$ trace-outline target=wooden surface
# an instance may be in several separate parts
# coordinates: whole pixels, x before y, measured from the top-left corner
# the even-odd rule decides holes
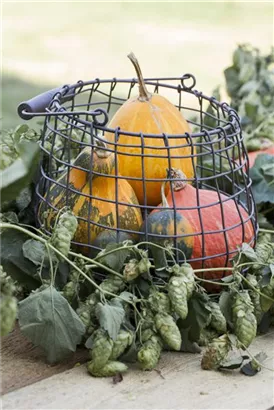
[[[114,384],[112,378],[100,379],[93,378],[88,375],[85,365],[66,371],[10,393],[3,396],[3,410],[37,409],[51,409],[142,409],[213,409],[266,410],[272,408],[274,404],[274,372],[263,368],[255,377],[247,377],[236,371],[225,372],[203,371],[200,366],[201,354],[164,353],[156,371],[144,372],[132,364],[120,383]],[[265,363],[267,367],[273,369],[274,345],[274,332],[257,337],[250,347],[252,355],[264,350],[268,357]],[[35,373],[41,376],[41,369],[47,370],[38,353],[39,365],[35,363],[34,356],[28,370],[21,373],[21,377],[27,377],[28,383],[34,375],[32,366],[37,366]],[[20,354],[19,361],[21,366],[29,362],[28,354]],[[10,377],[13,372],[10,368]]]
[[[8,336],[1,338],[1,395],[9,392],[34,383],[43,379],[72,368],[77,363],[84,363],[87,359],[87,349],[80,349],[69,357],[63,363],[55,365],[48,365],[45,360],[45,356],[42,349],[33,346],[31,342],[21,334],[17,326]]]

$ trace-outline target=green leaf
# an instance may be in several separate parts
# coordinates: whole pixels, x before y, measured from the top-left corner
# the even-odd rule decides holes
[[[20,142],[20,157],[8,167],[1,171],[0,172],[0,181],[1,203],[15,199],[23,188],[28,185],[30,181],[36,170],[40,155],[39,144],[32,142]]]
[[[23,334],[29,338],[35,346],[40,346],[46,351],[47,359],[51,364],[57,362],[63,359],[70,353],[76,351],[76,346],[80,343],[85,332],[85,327],[76,313],[70,306],[66,299],[53,287],[51,286],[39,292],[34,293],[19,303],[19,311],[18,315],[20,328]]]
[[[39,241],[33,239],[29,239],[24,243],[22,248],[24,257],[28,259],[35,264],[35,265],[40,266],[47,255],[45,245]]]
[[[22,189],[18,196],[16,198],[16,205],[19,211],[21,212],[26,209],[29,205],[32,199],[32,194],[31,190],[29,186],[25,187],[27,188]]]
[[[18,218],[16,213],[12,211],[8,211],[10,212],[6,212],[1,215],[1,220],[4,222],[8,222],[14,224],[18,224],[19,222]]]
[[[23,284],[30,290],[36,289],[40,285],[40,281],[38,279],[36,275],[37,267],[30,261],[24,257],[22,249],[24,243],[29,239],[28,235],[18,231],[11,229],[5,229],[1,234],[1,263],[4,269],[13,279],[21,284]]]
[[[258,260],[257,256],[254,250],[249,244],[245,243],[243,243],[241,249],[242,254],[250,261],[254,261],[254,262]]]
[[[226,86],[227,92],[230,97],[234,97],[236,96],[241,84],[240,84],[238,71],[233,67],[228,67],[228,68],[224,70],[224,73],[226,82]]]
[[[231,370],[239,368],[242,366],[243,361],[249,358],[249,356],[238,356],[240,357],[233,358],[225,361],[221,363],[220,368],[221,369],[227,369]]]
[[[121,297],[125,300],[129,302],[135,302],[139,299],[132,293],[127,291],[122,291],[124,292],[120,293],[119,297]]]
[[[273,156],[268,154],[261,154],[257,156],[257,157],[253,166],[250,170],[250,177],[252,180],[252,190],[256,204],[260,204],[266,202],[274,203],[274,186],[272,174],[269,170],[272,166],[273,169]]]
[[[110,254],[105,256],[105,253],[123,247],[123,243],[109,243],[104,250],[100,252],[96,258],[97,261],[109,267],[118,272],[122,272],[121,271],[126,260],[130,255],[131,254],[131,250],[126,248],[118,250],[115,252],[110,253]]]
[[[107,331],[110,337],[114,340],[117,338],[120,328],[125,316],[125,311],[121,303],[117,299],[115,300],[112,299],[109,303],[103,304],[99,302],[96,306],[96,315],[99,321],[101,327]]]
[[[192,342],[189,338],[189,334],[190,328],[182,328],[180,330],[182,338],[182,343],[180,351],[185,352],[196,353],[200,353],[202,349],[200,347],[196,342]]]
[[[205,294],[194,291],[192,296],[188,303],[188,317],[184,320],[179,319],[177,323],[180,330],[189,328],[189,340],[193,342],[198,341],[200,336],[201,329],[207,326],[211,314],[211,310],[208,305],[209,297]]]
[[[222,312],[226,319],[227,322],[231,327],[233,322],[232,317],[232,305],[233,301],[232,294],[229,292],[224,291],[222,292],[221,292],[219,300],[219,305]]]

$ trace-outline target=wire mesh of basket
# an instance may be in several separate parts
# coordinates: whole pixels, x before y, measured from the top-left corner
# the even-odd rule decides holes
[[[41,143],[42,158],[40,166],[40,176],[36,189],[40,204],[37,214],[37,223],[46,233],[50,234],[58,212],[64,207],[70,207],[78,217],[79,228],[72,244],[81,252],[92,255],[101,248],[104,242],[128,240],[171,244],[175,250],[174,257],[178,263],[185,259],[199,267],[214,266],[214,261],[222,259],[222,266],[227,266],[242,242],[255,243],[257,228],[255,207],[250,186],[248,157],[244,146],[239,116],[228,104],[219,102],[213,97],[208,97],[195,89],[196,81],[194,75],[186,74],[181,77],[163,78],[146,78],[145,83],[152,93],[158,93],[168,98],[186,118],[191,128],[191,132],[178,135],[135,133],[127,132],[119,128],[109,128],[109,119],[124,102],[138,93],[138,79],[100,79],[63,86],[36,97],[18,107],[19,115],[26,120],[41,115],[44,121]],[[190,161],[194,176],[177,178],[175,182],[186,181],[196,192],[192,206],[177,203],[174,190],[174,174],[170,172],[179,161]],[[148,219],[156,210],[165,209],[172,213],[174,226],[168,231],[151,232]],[[164,184],[169,187],[170,205],[165,208],[149,204],[147,192],[153,184]],[[138,176],[120,175],[119,160],[123,154],[130,163],[138,158]],[[149,178],[148,173],[149,164],[155,165],[155,160],[168,170],[166,178]],[[190,216],[196,223],[196,230],[180,230],[177,214]],[[132,200],[124,183],[136,186],[136,181],[142,188],[143,201]],[[230,222],[227,204],[233,207],[238,217]],[[97,166],[99,157],[112,166]],[[214,192],[205,203],[202,199],[207,191]],[[121,143],[122,136],[129,138],[130,143]],[[100,235],[105,237],[103,242],[97,240]],[[187,154],[180,154],[185,147]],[[216,228],[216,218],[220,222]],[[106,141],[106,135],[112,135]],[[191,251],[194,246],[196,253]]]

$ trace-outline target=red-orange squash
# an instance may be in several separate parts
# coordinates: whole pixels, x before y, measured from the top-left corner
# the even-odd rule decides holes
[[[165,141],[163,134],[168,134],[168,145],[172,148],[169,150],[171,159],[171,165],[182,169],[188,178],[193,177],[193,164],[192,159],[187,157],[191,155],[191,148],[186,138],[175,138],[169,137],[175,135],[181,135],[191,132],[190,127],[180,111],[170,102],[165,98],[158,94],[150,94],[146,88],[138,62],[135,56],[132,53],[128,56],[136,69],[139,85],[139,95],[128,100],[121,106],[112,119],[109,124],[109,128],[115,129],[119,127],[121,131],[140,134],[151,134],[157,137],[143,137],[144,146],[143,151],[144,156],[143,165],[144,171],[142,171],[142,140],[140,135],[134,136],[121,134],[119,137],[118,157],[119,173],[126,178],[133,188],[140,203],[152,206],[158,205],[161,200],[161,188],[162,180],[166,175],[166,170],[170,165],[168,159],[168,151],[165,147]],[[108,131],[105,135],[106,139],[113,142],[114,138],[114,134]],[[146,181],[144,185],[142,179],[155,179],[160,181]],[[129,179],[133,177],[138,180]]]
[[[265,149],[260,150],[256,151],[248,152],[249,164],[250,169],[253,166],[258,155],[263,154],[269,154],[274,156],[274,145],[271,145],[271,146]]]
[[[195,259],[206,257],[203,268],[221,268],[230,264],[227,260],[227,252],[231,253],[228,258],[232,258],[235,254],[238,246],[245,242],[253,244],[254,234],[254,230],[253,225],[245,209],[240,205],[236,206],[234,200],[223,194],[220,195],[220,200],[217,192],[204,189],[197,189],[181,180],[185,177],[179,170],[171,169],[170,176],[175,179],[173,187],[174,202],[178,212],[186,218],[192,227],[194,234],[194,242],[191,265],[197,269],[202,267],[202,261],[195,261]],[[206,279],[218,279],[230,273],[221,269],[213,272],[204,272],[198,275]],[[166,198],[170,207],[174,207],[171,191]],[[224,228],[226,231],[226,240],[225,234],[221,232]],[[204,232],[204,243],[203,237],[201,232]],[[197,210],[200,205],[200,212]],[[197,193],[199,198],[198,204]],[[185,208],[180,210],[177,208]],[[222,203],[222,208],[220,202]]]

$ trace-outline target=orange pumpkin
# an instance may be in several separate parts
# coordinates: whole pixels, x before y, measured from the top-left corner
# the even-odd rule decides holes
[[[173,183],[173,192],[176,211],[186,218],[191,226],[194,233],[194,242],[192,254],[192,259],[196,259],[206,257],[203,268],[221,268],[217,271],[200,273],[200,276],[206,279],[219,279],[231,272],[220,269],[226,266],[227,258],[227,252],[231,253],[228,258],[232,258],[235,254],[238,246],[245,242],[254,244],[254,230],[253,225],[245,209],[240,205],[236,206],[234,200],[223,194],[220,195],[220,200],[217,192],[204,189],[198,189],[199,205],[197,198],[197,189],[181,180],[186,177],[180,170],[170,169],[170,176],[176,180]],[[202,267],[202,261],[192,261],[191,266],[197,269]],[[171,191],[166,198],[170,207],[174,207]],[[221,232],[224,228],[226,231],[227,247],[224,233]],[[222,202],[223,216],[222,215],[220,201]],[[204,243],[203,238],[201,232],[204,232]],[[198,206],[200,206],[200,216],[199,215]],[[200,217],[203,223],[201,225]],[[222,220],[222,219],[224,219],[224,226]]]
[[[134,231],[139,231],[142,221],[141,210],[137,207],[139,204],[133,189],[125,179],[119,179],[118,184],[118,198],[116,199],[116,185],[115,178],[111,178],[106,176],[102,177],[98,176],[84,186],[73,207],[74,214],[78,216],[78,228],[74,238],[74,241],[86,244],[93,242],[99,233],[109,228],[117,228]],[[116,201],[124,204],[116,205]],[[90,198],[91,195],[97,198]],[[135,207],[129,205],[136,205]]]
[[[77,157],[73,163],[71,168],[63,172],[61,176],[51,185],[49,190],[46,194],[44,199],[41,203],[39,209],[39,214],[42,221],[44,219],[43,214],[46,210],[46,227],[49,229],[53,227],[58,210],[66,206],[70,207],[76,200],[89,179],[91,167],[95,173],[109,174],[113,173],[114,165],[114,156],[107,151],[103,150],[99,147],[94,148],[86,147]]]
[[[46,221],[46,225],[49,230],[53,227],[58,211],[65,206],[69,206],[78,218],[78,227],[73,241],[83,244],[91,244],[95,239],[99,233],[109,228],[117,228],[135,231],[139,231],[142,221],[141,211],[138,207],[139,204],[133,189],[125,179],[119,178],[117,183],[118,195],[116,199],[116,182],[113,176],[115,163],[114,158],[114,154],[101,149],[98,147],[94,148],[86,147],[79,155],[74,162],[72,168],[62,174],[58,181],[52,185],[49,191],[45,196],[46,201],[52,206],[48,208],[44,200],[39,207],[40,218],[45,210],[47,210]],[[88,252],[87,246],[81,251]],[[116,205],[116,202],[120,202],[124,204]]]
[[[163,96],[156,94],[151,95],[146,88],[138,62],[135,56],[132,53],[128,55],[134,66],[138,77],[139,87],[139,95],[128,100],[121,106],[114,116],[109,124],[109,128],[115,129],[119,127],[121,131],[140,134],[140,133],[157,135],[160,137],[144,137],[144,173],[142,173],[142,150],[141,146],[142,142],[140,135],[134,136],[120,134],[119,139],[118,155],[119,173],[126,178],[134,177],[140,180],[128,179],[135,192],[140,203],[152,206],[158,205],[161,200],[161,180],[165,178],[166,170],[169,166],[168,155],[168,151],[165,146],[164,132],[168,137],[168,144],[170,148],[171,165],[182,169],[188,178],[193,177],[193,164],[191,158],[187,158],[191,153],[191,148],[188,144],[186,138],[171,138],[172,135],[181,135],[191,132],[190,128],[180,111]],[[104,137],[109,141],[113,141],[114,137],[113,133],[107,132]],[[159,181],[145,182],[145,191],[142,179],[158,179]],[[130,154],[135,154],[135,156],[130,156]]]

